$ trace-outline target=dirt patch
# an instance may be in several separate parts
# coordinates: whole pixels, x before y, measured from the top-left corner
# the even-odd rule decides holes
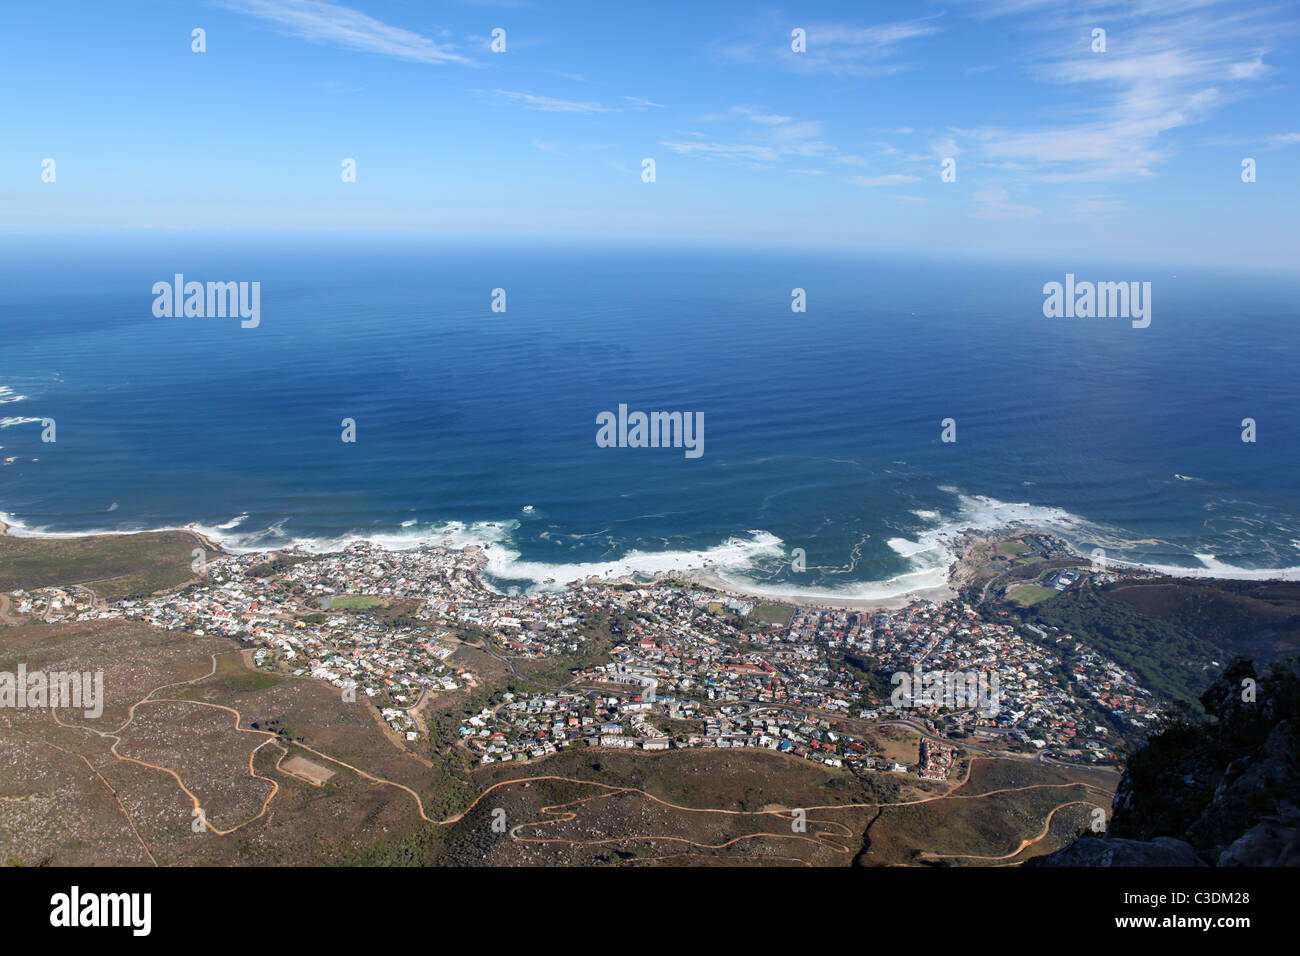
[[[335,772],[305,757],[295,754],[282,761],[279,765],[280,770],[315,786],[319,787],[335,776]]]

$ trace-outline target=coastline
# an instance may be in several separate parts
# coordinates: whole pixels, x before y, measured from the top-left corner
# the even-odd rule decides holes
[[[766,603],[783,604],[806,608],[859,611],[896,610],[920,601],[942,604],[957,597],[959,592],[949,583],[941,585],[913,589],[892,595],[875,598],[859,597],[837,597],[827,594],[774,593],[745,588],[710,571],[694,571],[681,575],[682,580],[729,596]]]
[[[229,553],[219,544],[197,529],[189,527],[164,528],[117,532],[113,531],[82,533],[54,534],[10,534],[12,526],[0,518],[0,537],[26,538],[50,540],[70,540],[84,538],[126,537],[143,534],[153,534],[167,532],[179,532],[188,534],[207,550],[224,555]]]
[[[723,595],[754,601],[828,610],[868,611],[900,609],[919,601],[929,601],[938,604],[957,598],[959,592],[950,583],[913,589],[877,598],[855,597],[837,597],[827,594],[774,593],[752,589],[725,579],[712,569],[701,568],[684,571],[657,572],[648,580],[625,576],[576,580],[565,585],[643,586],[677,581],[714,591]],[[112,537],[176,531],[188,534],[207,550],[222,555],[231,553],[204,533],[192,527],[161,528],[138,531],[43,534],[10,534],[13,526],[0,519],[0,537],[26,537],[51,540]],[[467,545],[459,550],[475,556],[481,585],[486,562],[481,545]],[[961,556],[949,569],[949,583],[953,580]],[[267,554],[296,549],[267,549]]]
[[[717,565],[707,561],[703,567],[655,571],[649,574],[591,575],[562,582],[554,578],[535,582],[539,590],[576,586],[641,587],[676,582],[713,591],[721,595],[754,602],[833,611],[894,611],[922,601],[940,605],[959,599],[962,590],[980,582],[990,550],[1009,539],[1030,535],[1049,541],[1058,557],[1087,565],[1091,561],[1058,532],[1033,524],[1014,521],[998,527],[975,526],[947,532],[941,542],[950,557],[943,583],[931,583],[878,596],[845,595],[819,590],[801,592],[778,585],[762,586],[727,578]],[[30,532],[0,518],[0,537],[58,540],[102,538],[181,531],[213,555],[304,553],[297,545],[262,549],[226,548],[207,532],[193,525],[128,531],[62,532]],[[1217,573],[1211,569],[1172,569],[1110,559],[1111,569],[1153,574],[1177,580],[1291,580],[1291,569],[1266,575]],[[432,546],[464,552],[474,557],[480,585],[490,591],[498,590],[484,576],[489,576],[486,544],[437,545],[425,544],[397,547],[358,535],[336,549],[308,552],[317,555],[338,553],[344,547],[360,541],[386,551],[398,552]],[[891,582],[861,582],[865,587],[887,585]]]

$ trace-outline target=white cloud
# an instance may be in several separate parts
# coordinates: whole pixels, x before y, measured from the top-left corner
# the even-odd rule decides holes
[[[779,161],[780,155],[770,147],[754,144],[730,144],[699,142],[662,141],[661,145],[665,146],[680,154],[689,155],[697,154],[712,158],[720,158],[744,161],[769,163]]]
[[[327,43],[349,49],[431,64],[454,63],[464,65],[479,65],[473,58],[456,53],[451,45],[439,43],[418,33],[384,23],[358,10],[321,0],[216,0],[223,7],[273,23],[290,35],[316,43]]]
[[[578,73],[547,69],[546,72],[574,82],[586,83],[591,82],[582,74]]]
[[[1126,206],[1122,202],[1104,194],[1079,197],[1064,196],[1059,197],[1070,202],[1069,210],[1079,219],[1096,221],[1109,218],[1125,210]]]
[[[1102,4],[1082,15],[1069,3],[1006,1],[981,8],[984,15],[1040,13],[1024,17],[1026,27],[1040,37],[1050,37],[1033,56],[1032,76],[1081,97],[1064,97],[1056,108],[1063,121],[1028,130],[986,126],[969,131],[979,160],[1018,165],[1045,182],[1131,180],[1153,175],[1156,167],[1174,154],[1168,133],[1205,120],[1245,93],[1243,86],[1270,72],[1264,59],[1278,33],[1295,29],[1295,23],[1270,16],[1277,11],[1226,0],[1147,0]],[[1108,28],[1108,50],[1104,54],[1090,51],[1091,26],[1104,22]]]
[[[774,126],[791,122],[793,118],[781,115],[765,113],[753,107],[741,106],[734,106],[732,112],[762,124]]]
[[[920,181],[920,177],[906,174],[888,174],[872,177],[863,177],[859,176],[849,177],[846,181],[854,185],[866,187],[873,187],[897,185]]]
[[[845,157],[822,139],[823,127],[819,121],[803,121],[750,106],[735,106],[726,115],[707,117],[714,122],[733,123],[738,116],[746,122],[746,128],[728,142],[714,137],[712,141],[703,141],[702,133],[690,132],[683,134],[702,138],[700,142],[666,141],[661,144],[681,154],[691,154],[750,163],[772,164],[787,158],[825,158],[849,162],[856,158]]]
[[[1249,62],[1237,63],[1232,64],[1229,69],[1232,78],[1237,79],[1253,78],[1263,73],[1268,68],[1264,65],[1262,57],[1257,57]]]
[[[566,100],[548,96],[531,94],[526,92],[503,90],[492,91],[496,96],[529,109],[546,112],[566,112],[590,114],[613,112],[618,110],[599,103]]]
[[[955,138],[950,135],[934,142],[931,147],[931,156],[942,159],[947,158],[954,158],[960,155],[962,151],[956,142]]]
[[[1035,207],[1011,202],[1009,192],[1001,185],[993,185],[974,192],[973,197],[980,206],[973,215],[978,218],[994,220],[1011,220],[1030,219],[1040,214],[1041,210]]]
[[[769,17],[741,37],[719,40],[712,47],[722,59],[732,62],[774,66],[794,72],[810,74],[820,73],[861,76],[891,74],[915,67],[895,60],[899,47],[908,41],[933,34],[939,29],[929,18],[864,26],[835,23],[799,23],[797,19]],[[796,53],[791,49],[791,30],[796,27],[804,29],[806,37],[806,52]]]

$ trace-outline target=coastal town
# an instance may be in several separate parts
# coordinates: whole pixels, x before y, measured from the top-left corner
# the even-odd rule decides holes
[[[916,600],[901,609],[864,611],[775,604],[719,593],[679,580],[613,583],[593,580],[531,593],[503,593],[485,581],[482,549],[429,546],[396,552],[360,541],[333,555],[290,552],[219,555],[202,565],[199,581],[177,591],[105,604],[86,588],[19,590],[10,595],[13,611],[51,621],[122,617],[174,631],[225,635],[248,647],[254,667],[321,680],[371,702],[392,730],[411,745],[429,733],[420,704],[445,694],[477,689],[481,677],[454,662],[458,647],[477,646],[508,665],[530,661],[574,662],[562,687],[524,680],[457,726],[458,746],[478,764],[536,760],[572,746],[653,751],[674,748],[763,748],[850,771],[883,770],[942,780],[953,769],[958,745],[1094,765],[1115,763],[1125,740],[1146,733],[1162,709],[1131,673],[1068,634],[992,620],[969,602]],[[893,694],[893,685],[924,674],[971,676],[995,696],[957,701]],[[867,731],[893,723],[922,733],[921,747],[911,763],[883,757]]]

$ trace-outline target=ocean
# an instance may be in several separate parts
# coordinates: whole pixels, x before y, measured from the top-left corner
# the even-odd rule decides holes
[[[396,548],[428,543],[490,544],[489,575],[504,588],[529,588],[593,574],[708,566],[741,585],[780,592],[881,598],[943,581],[955,530],[1023,524],[1056,532],[1085,553],[1101,546],[1110,559],[1176,571],[1238,577],[1300,576],[1300,343],[1300,279],[1061,260],[1006,264],[874,253],[733,245],[386,237],[217,237],[140,233],[9,238],[0,243],[0,512],[18,533],[58,534],[194,526],[235,549],[332,548],[359,536]],[[1070,274],[1081,280],[1151,282],[1151,325],[1135,329],[1127,318],[1045,318],[1043,285]],[[259,282],[258,327],[243,329],[239,318],[155,317],[155,282]],[[598,446],[596,416],[620,409],[702,415],[701,449]],[[56,441],[43,443],[41,419],[54,420]],[[804,289],[806,312],[791,311],[793,289]],[[344,418],[354,420],[356,442],[341,441]],[[1255,420],[1255,442],[1241,441],[1246,418]],[[504,290],[504,311],[493,311],[495,289]]]

